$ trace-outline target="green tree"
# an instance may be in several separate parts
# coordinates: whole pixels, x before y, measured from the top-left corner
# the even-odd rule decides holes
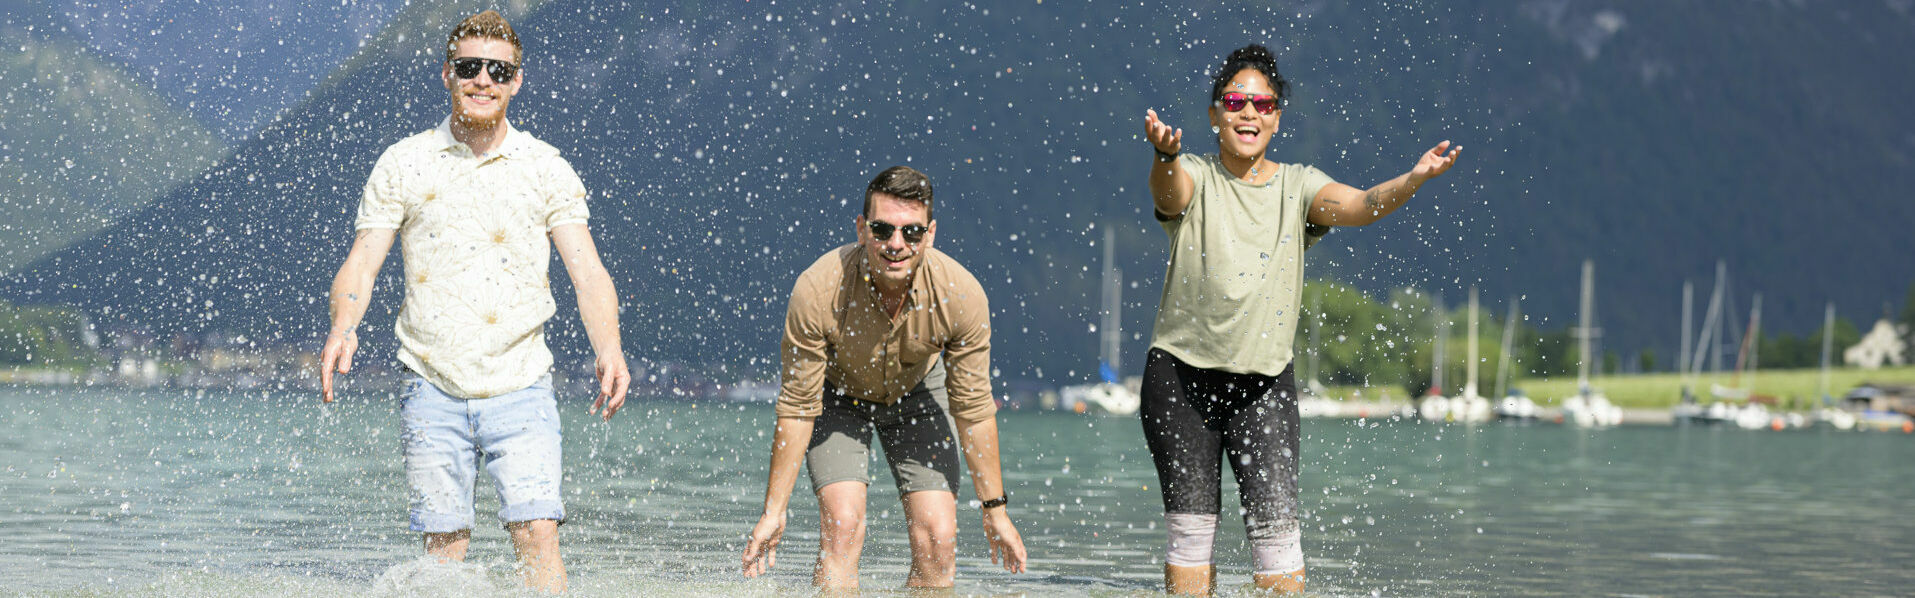
[[[102,358],[88,344],[88,324],[85,316],[72,308],[41,306],[16,306],[0,300],[0,365],[35,365],[84,366],[97,364]]]

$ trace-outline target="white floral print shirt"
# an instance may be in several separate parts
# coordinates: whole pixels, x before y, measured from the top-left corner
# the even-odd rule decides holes
[[[404,259],[405,296],[396,327],[400,361],[447,394],[464,398],[491,397],[526,388],[548,373],[554,360],[544,341],[543,325],[556,312],[548,277],[551,250],[548,233],[554,227],[588,221],[587,192],[575,171],[554,147],[510,127],[497,151],[481,157],[451,135],[448,119],[432,130],[413,135],[389,147],[379,159],[365,187],[357,213],[356,229],[397,229]]]

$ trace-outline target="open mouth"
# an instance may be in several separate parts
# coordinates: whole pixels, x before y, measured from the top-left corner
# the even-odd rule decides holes
[[[896,267],[908,265],[911,255],[895,256],[880,253],[880,258],[884,261],[887,266]]]
[[[1253,125],[1244,124],[1234,127],[1232,131],[1236,135],[1240,142],[1246,143],[1250,143],[1254,142],[1260,133],[1260,128]]]

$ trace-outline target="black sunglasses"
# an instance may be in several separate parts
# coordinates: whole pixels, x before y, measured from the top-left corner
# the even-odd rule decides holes
[[[502,84],[510,82],[516,75],[519,66],[510,62],[476,57],[457,58],[451,62],[455,76],[460,79],[472,79],[478,76],[482,68],[489,74],[493,82]]]
[[[870,220],[866,224],[877,241],[882,242],[887,241],[892,238],[894,231],[901,230],[904,240],[907,244],[915,245],[921,242],[929,229],[926,225],[910,224],[900,227],[883,221]]]

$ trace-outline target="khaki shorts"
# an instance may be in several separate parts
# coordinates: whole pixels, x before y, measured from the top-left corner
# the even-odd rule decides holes
[[[824,412],[816,418],[806,458],[814,493],[833,483],[847,481],[872,483],[868,469],[872,432],[876,432],[901,495],[921,491],[958,492],[960,451],[944,385],[945,370],[941,360],[918,385],[896,403],[886,405],[845,396],[827,381],[823,391]]]

